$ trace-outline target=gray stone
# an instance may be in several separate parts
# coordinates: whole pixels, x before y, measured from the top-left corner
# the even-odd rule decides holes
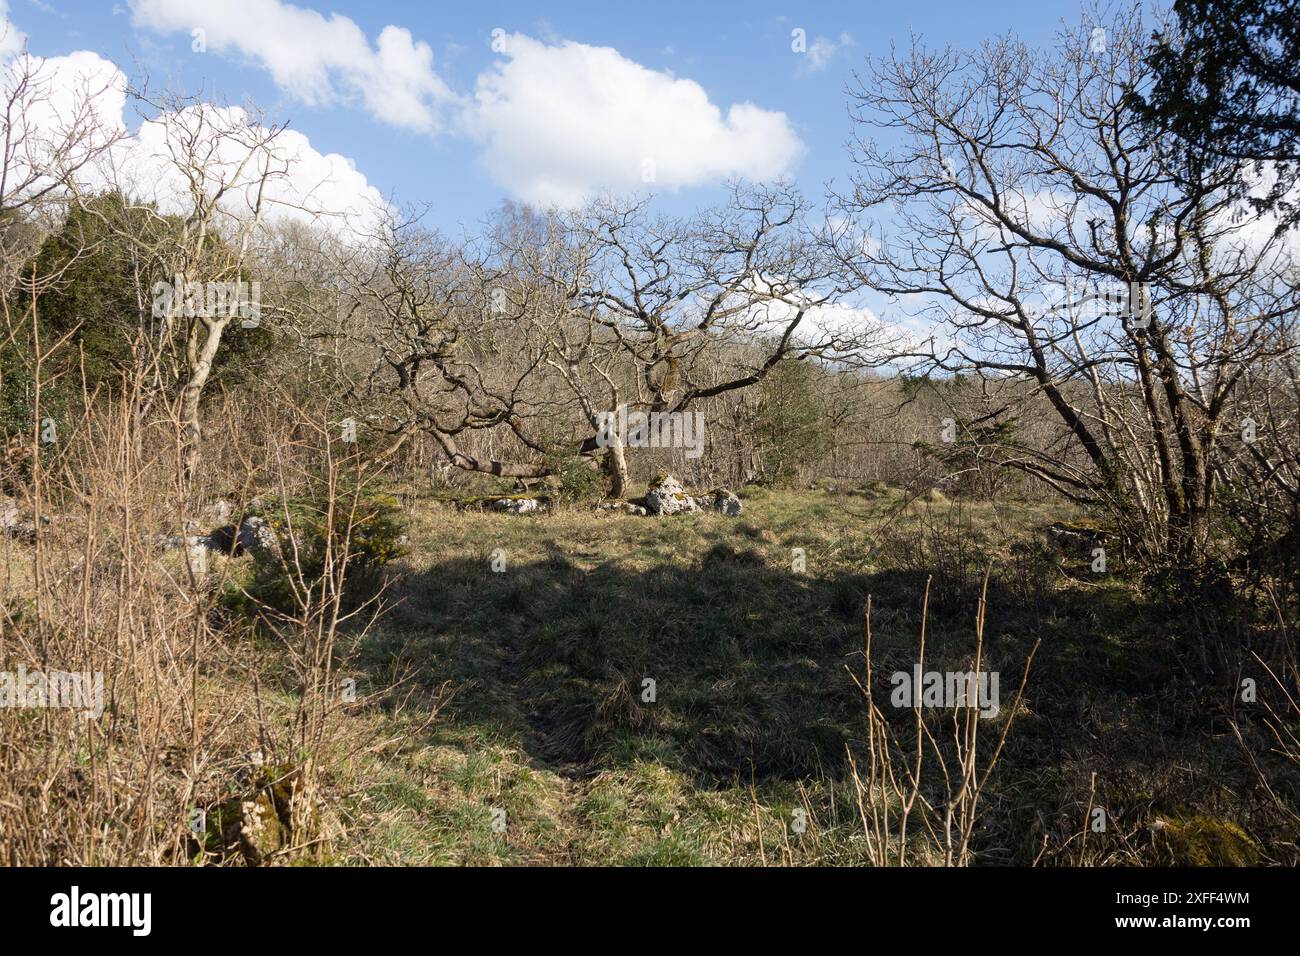
[[[191,534],[181,535],[172,535],[160,534],[155,538],[157,546],[163,550],[174,550],[183,547],[194,549],[202,548],[216,550],[210,535]]]
[[[604,501],[596,504],[596,509],[604,511],[615,511],[636,516],[646,516],[648,513],[646,507],[633,502],[623,501]]]
[[[704,507],[717,512],[726,516],[738,516],[743,511],[743,505],[740,499],[732,492],[724,488],[713,489],[707,496],[696,500]]]
[[[678,480],[670,475],[662,474],[652,483],[645,496],[645,506],[649,514],[657,516],[696,512],[700,510],[695,500],[687,494]]]
[[[210,525],[213,524],[224,525],[230,522],[235,510],[232,502],[224,499],[218,499],[204,508],[202,512],[204,521]]]
[[[244,518],[236,531],[236,540],[239,548],[250,554],[260,563],[280,563],[282,556],[280,541],[274,529],[262,517],[251,515]]]
[[[531,497],[502,497],[492,501],[490,507],[494,510],[501,511],[512,514],[524,514],[538,512],[546,510],[546,503],[540,499]]]
[[[1108,545],[1111,539],[1110,533],[1103,529],[1090,526],[1086,523],[1056,522],[1049,526],[1045,532],[1048,545],[1058,552],[1067,553],[1075,553],[1085,551]]]

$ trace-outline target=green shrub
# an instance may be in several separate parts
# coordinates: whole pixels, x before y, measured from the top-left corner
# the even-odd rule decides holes
[[[406,521],[396,497],[352,488],[338,488],[332,500],[326,493],[265,500],[249,511],[249,515],[263,518],[276,534],[283,558],[280,562],[260,561],[251,578],[230,601],[243,611],[251,610],[243,605],[247,598],[286,613],[294,613],[299,602],[295,590],[318,585],[326,571],[327,553],[337,561],[346,554],[345,583],[351,599],[374,584],[374,572],[405,554]]]
[[[587,460],[579,456],[563,455],[546,461],[555,482],[557,497],[565,501],[589,501],[603,497],[605,480],[602,474],[591,466]]]
[[[794,483],[804,468],[814,465],[830,453],[834,444],[834,427],[818,392],[816,371],[808,362],[784,361],[774,367],[760,387],[755,432],[763,463],[762,483],[782,487]]]

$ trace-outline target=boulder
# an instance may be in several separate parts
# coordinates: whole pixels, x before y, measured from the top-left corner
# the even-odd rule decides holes
[[[644,505],[639,505],[633,502],[623,501],[603,501],[596,504],[595,509],[605,511],[615,511],[637,516],[645,516],[649,513]]]
[[[209,525],[216,524],[224,525],[230,522],[232,517],[235,513],[235,508],[231,501],[223,499],[217,499],[202,510],[203,521]]]
[[[249,515],[242,520],[236,532],[236,541],[238,548],[252,555],[257,562],[280,564],[282,557],[282,552],[279,539],[274,529],[262,517],[255,515]]]
[[[1082,549],[1090,549],[1108,544],[1112,536],[1106,530],[1082,521],[1075,522],[1056,522],[1047,527],[1045,533],[1047,544],[1059,551],[1074,551]]]
[[[19,520],[16,524],[11,527],[3,529],[4,534],[28,544],[35,543],[37,536],[37,529],[35,523],[30,520]]]
[[[306,799],[301,772],[295,769],[280,767],[259,769],[253,780],[251,789],[209,807],[207,811],[205,829],[201,835],[202,849],[222,860],[241,855],[246,865],[259,866],[270,862],[275,856],[293,845],[295,823],[306,822],[314,811]]]
[[[289,833],[287,823],[279,816],[273,794],[266,788],[226,800],[208,810],[206,830],[203,841],[203,849],[219,859],[227,859],[236,854],[249,866],[261,866],[287,845]]]
[[[697,499],[697,503],[707,509],[715,511],[726,516],[738,516],[743,511],[743,504],[737,495],[725,488],[716,488],[706,496]]]
[[[274,802],[269,792],[263,791],[250,798],[240,801],[240,811],[237,832],[239,845],[247,863],[254,866],[263,864],[272,855],[283,847],[286,841],[285,828],[276,814]]]
[[[488,506],[493,510],[500,511],[512,514],[524,514],[540,512],[546,510],[548,504],[545,500],[534,497],[520,496],[507,496],[492,500]]]
[[[678,480],[669,474],[660,474],[651,484],[645,497],[645,504],[648,514],[657,516],[700,511],[697,502],[687,494]]]
[[[23,517],[18,508],[16,500],[11,497],[0,499],[0,534],[30,543],[34,542],[37,536],[37,527],[33,519]],[[42,516],[42,526],[47,526],[51,523],[49,516]]]

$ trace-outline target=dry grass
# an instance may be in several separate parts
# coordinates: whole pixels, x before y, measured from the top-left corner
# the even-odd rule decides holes
[[[164,542],[196,531],[206,496],[178,478],[174,422],[136,423],[129,397],[63,427],[58,443],[33,443],[33,468],[20,504],[38,530],[26,540],[6,538],[0,556],[0,672],[46,675],[72,671],[102,682],[102,716],[88,717],[82,708],[36,706],[0,708],[0,821],[5,863],[30,865],[121,865],[293,860],[329,844],[342,826],[323,791],[357,749],[375,743],[341,718],[370,706],[365,695],[340,694],[350,651],[363,637],[370,606],[344,607],[348,554],[326,549],[323,574],[308,581],[293,554],[283,569],[297,596],[291,607],[253,622],[223,612],[223,597],[238,588],[248,561]],[[246,487],[295,487],[307,471],[325,476],[331,502],[352,461],[339,457],[321,423],[302,418],[271,445],[278,453],[236,475],[233,484]],[[261,793],[276,805],[261,847],[251,846],[242,816],[231,830],[230,808],[256,801]],[[230,447],[249,447],[230,418]],[[339,513],[352,518],[356,503],[343,501]]]
[[[288,490],[312,472],[337,489],[355,461],[334,454],[325,420],[299,414],[291,429],[275,437],[264,422],[255,446],[232,425],[211,440],[222,470],[191,489],[176,482],[164,422],[138,442],[126,417],[84,422],[41,467],[42,511],[57,516],[33,542],[0,541],[0,665],[103,672],[108,710],[99,721],[62,709],[0,710],[0,819],[6,863],[640,864],[699,865],[1296,862],[1296,793],[1293,629],[1284,613],[1256,620],[1245,606],[1185,612],[1156,599],[1122,566],[1103,578],[1088,575],[1086,558],[1050,552],[1039,529],[1061,514],[1033,503],[971,504],[745,489],[746,514],[653,520],[571,507],[534,517],[471,513],[405,490],[412,551],[382,599],[388,610],[372,630],[369,604],[346,597],[344,554],[328,559],[325,581],[300,576],[289,609],[240,617],[224,599],[248,580],[249,559],[209,555],[207,574],[196,574],[184,550],[160,551],[157,536],[178,534],[218,488],[237,496]],[[961,711],[889,707],[889,674],[919,662],[923,626],[925,667],[1002,671],[1002,714],[986,721]],[[286,785],[292,817],[281,845],[260,856],[193,836],[194,809],[215,810]],[[1243,674],[1259,676],[1261,708],[1242,706],[1234,692]],[[1014,687],[1036,645],[1040,648],[1014,707]],[[253,467],[248,447],[281,449]],[[871,650],[864,656],[864,610],[871,606]],[[1094,809],[1106,810],[1107,829],[1090,828]],[[337,693],[346,679],[357,681],[353,700]]]
[[[397,660],[458,689],[427,740],[393,759],[383,815],[395,822],[384,848],[353,843],[350,858],[469,863],[865,864],[898,860],[898,812],[915,791],[908,863],[1152,863],[1194,859],[1205,847],[1169,847],[1160,822],[1202,816],[1219,836],[1238,827],[1261,862],[1294,860],[1296,843],[1284,808],[1259,806],[1254,772],[1224,728],[1235,672],[1201,666],[1196,621],[1152,596],[1120,562],[1104,577],[1090,574],[1089,555],[1058,554],[1046,546],[1041,528],[1062,515],[1032,504],[896,503],[823,494],[746,489],[746,513],[737,520],[710,515],[658,520],[566,509],[536,518],[467,513],[440,502],[411,498],[413,552],[394,608],[365,650],[366,666]],[[919,781],[897,772],[893,789],[870,782],[871,727],[904,742],[916,740],[915,712],[888,707],[890,673],[917,662],[928,582],[926,657],[937,669],[969,669],[978,655],[1002,673],[1002,713],[973,725],[953,710],[926,710],[922,733],[927,761]],[[854,677],[863,673],[863,614],[871,599],[877,720],[873,721]],[[1014,724],[992,769],[1026,660],[1041,641]],[[1270,760],[1284,807],[1295,808],[1297,780],[1283,760]],[[1241,633],[1237,651],[1272,644],[1267,629]],[[1106,810],[1108,830],[1091,831],[1091,809]],[[793,548],[805,549],[806,571],[792,571]],[[642,700],[645,678],[656,680],[656,702]],[[493,831],[494,813],[504,810],[506,831]],[[505,571],[492,572],[493,551],[505,558]],[[1251,751],[1269,748],[1256,732]]]

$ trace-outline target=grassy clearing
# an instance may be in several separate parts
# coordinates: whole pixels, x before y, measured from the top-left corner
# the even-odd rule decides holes
[[[971,667],[974,616],[984,571],[990,566],[986,668],[1002,672],[1002,700],[1009,701],[1034,641],[1041,641],[1022,712],[989,788],[974,846],[981,863],[1218,862],[1294,859],[1295,837],[1282,812],[1257,796],[1254,779],[1223,722],[1236,677],[1206,661],[1205,644],[1226,638],[1205,615],[1185,618],[1151,602],[1114,558],[1107,576],[1088,573],[1088,555],[1055,555],[1040,530],[1063,513],[1030,504],[917,503],[899,512],[899,499],[747,489],[741,518],[701,515],[656,520],[573,509],[526,517],[464,512],[429,499],[412,503],[411,549],[393,608],[363,650],[362,664],[378,679],[400,672],[452,693],[432,728],[353,768],[369,781],[345,807],[351,822],[337,861],[415,864],[852,864],[866,860],[862,825],[845,754],[862,752],[865,703],[849,672],[863,673],[864,606],[872,596],[876,693],[888,701],[887,674],[915,663],[923,594],[931,579],[927,668],[962,670]],[[1107,811],[1107,831],[1083,833],[1093,806]],[[1284,777],[1281,795],[1295,806],[1296,780]],[[795,549],[803,549],[806,568],[795,571]]]

